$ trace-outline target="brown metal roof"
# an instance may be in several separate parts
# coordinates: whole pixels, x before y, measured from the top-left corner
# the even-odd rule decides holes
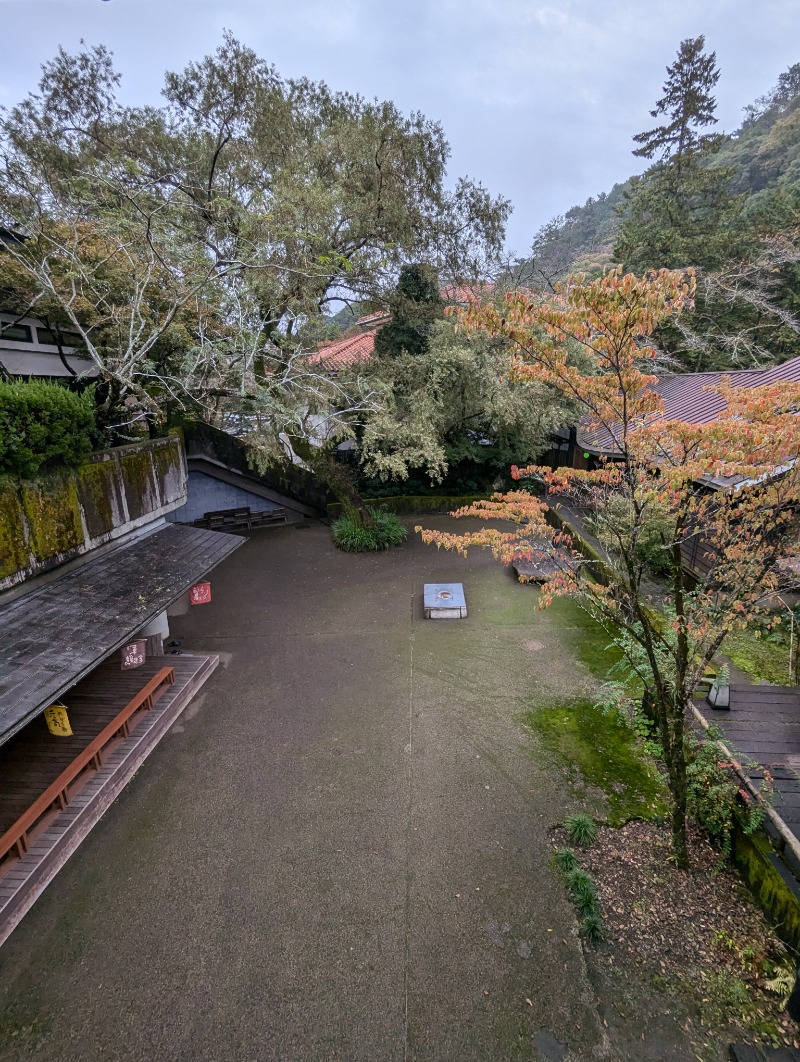
[[[84,561],[61,576],[0,607],[0,745],[124,643],[245,541],[241,537],[168,523],[140,539]]]
[[[724,377],[737,387],[756,387],[781,381],[800,381],[800,356],[781,365],[769,369],[683,374],[660,378],[654,386],[664,403],[663,418],[670,420],[681,420],[694,425],[713,422],[726,408],[726,401],[717,393],[706,390],[717,386]],[[576,439],[579,447],[597,455],[613,455],[618,449],[611,433],[605,427],[592,427],[588,420],[578,426]]]

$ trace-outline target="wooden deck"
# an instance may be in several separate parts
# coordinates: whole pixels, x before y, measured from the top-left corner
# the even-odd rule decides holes
[[[711,708],[704,699],[695,702],[708,723],[719,726],[726,741],[736,753],[771,771],[775,785],[774,808],[795,835],[800,840],[800,687],[783,687],[768,685],[743,685],[732,684],[729,711]],[[747,772],[756,783],[762,773],[755,768]]]
[[[40,796],[164,665],[174,668],[175,682],[161,691],[152,709],[132,716],[129,736],[120,737],[106,747],[100,769],[87,768],[70,789],[70,800],[65,808],[55,807],[29,834],[28,851],[21,856],[13,851],[0,862],[0,944],[5,939],[64,863],[100,818],[216,666],[219,657],[204,654],[156,657],[134,670],[121,672],[117,654],[62,697],[68,708],[73,737],[63,738],[51,736],[42,717],[34,720],[0,749],[0,835],[15,823],[22,813]]]

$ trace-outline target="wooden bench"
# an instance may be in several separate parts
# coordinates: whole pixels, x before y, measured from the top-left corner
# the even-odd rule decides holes
[[[253,512],[250,516],[250,527],[261,526],[276,523],[286,523],[286,512],[284,508],[277,507],[271,510]]]
[[[206,512],[202,518],[194,521],[194,526],[215,530],[243,528],[249,529],[274,523],[286,522],[286,508],[278,507],[268,510],[252,511],[250,506],[232,509]]]
[[[153,705],[156,697],[166,686],[174,683],[174,668],[164,667],[158,671],[125,707],[90,743],[0,838],[0,859],[4,858],[14,847],[21,858],[27,849],[28,833],[45,814],[56,804],[63,810],[69,802],[69,787],[88,765],[97,770],[102,766],[102,751],[118,735],[126,737],[130,734],[130,719],[139,710],[148,711]]]

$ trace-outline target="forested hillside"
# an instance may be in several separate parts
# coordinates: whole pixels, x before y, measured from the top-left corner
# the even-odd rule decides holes
[[[759,229],[781,228],[786,221],[787,204],[800,202],[800,66],[799,62],[780,76],[773,90],[745,108],[745,118],[740,128],[720,141],[718,149],[703,162],[708,169],[726,171],[729,193],[742,198],[737,205],[737,224],[744,222]],[[568,273],[579,271],[596,272],[616,261],[616,245],[621,223],[626,213],[631,192],[638,180],[632,179],[590,198],[581,206],[574,206],[542,227],[534,237],[531,258],[520,264],[523,279],[544,284],[554,281]],[[640,180],[645,180],[656,164]]]

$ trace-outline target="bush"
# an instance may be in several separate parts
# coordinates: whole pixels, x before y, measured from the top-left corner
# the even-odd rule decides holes
[[[582,937],[590,944],[598,944],[602,942],[605,936],[605,927],[601,915],[597,912],[593,912],[586,915],[583,920],[580,932]]]
[[[0,382],[0,471],[31,479],[41,471],[78,465],[92,449],[91,436],[95,422],[94,389],[89,388],[79,395],[57,384],[36,380],[26,381]]]
[[[597,828],[592,818],[584,813],[576,813],[565,820],[565,831],[570,842],[580,847],[587,847],[596,841],[597,834]]]
[[[362,525],[355,516],[342,515],[333,523],[331,528],[334,544],[344,551],[353,552],[382,550],[401,545],[406,539],[408,531],[397,516],[385,510],[369,508],[375,522],[373,527]]]
[[[554,861],[563,873],[569,898],[582,920],[580,932],[586,942],[592,944],[600,943],[604,938],[604,927],[597,886],[591,874],[578,865],[576,854],[570,848],[562,847],[555,852]],[[594,823],[586,816],[582,816],[589,821],[594,829]]]
[[[559,869],[566,874],[577,869],[578,865],[577,857],[574,851],[567,847],[563,847],[555,851],[554,860]]]
[[[721,862],[730,858],[734,828],[738,824],[746,835],[753,834],[761,825],[765,815],[763,803],[757,803],[740,787],[738,779],[728,770],[728,764],[722,761],[723,753],[716,743],[722,736],[721,730],[713,726],[708,729],[708,741],[693,746],[691,759],[687,767],[687,804],[689,813],[708,833],[720,849]],[[770,803],[772,794],[772,778],[765,770],[760,787],[762,801]],[[739,763],[744,759],[738,756]]]

